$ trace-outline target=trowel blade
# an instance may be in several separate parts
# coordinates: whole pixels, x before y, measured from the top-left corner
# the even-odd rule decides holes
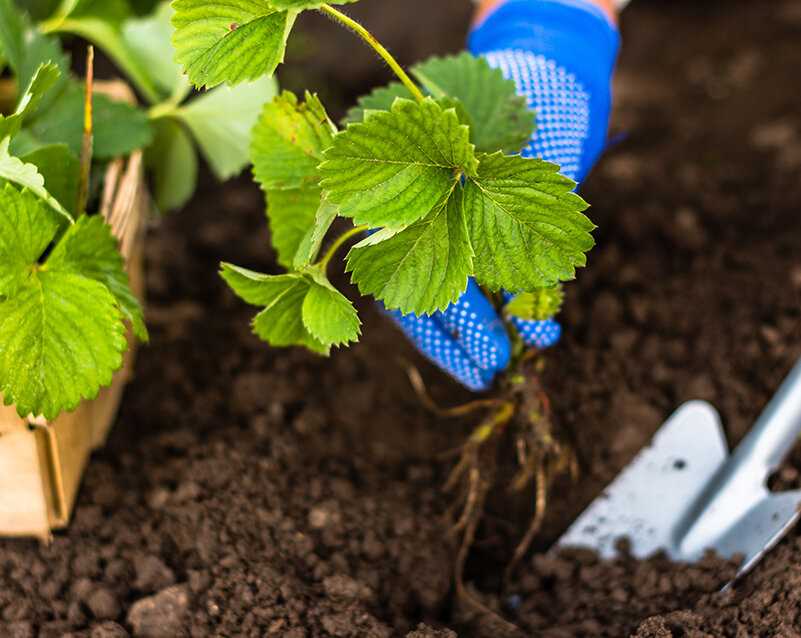
[[[642,559],[662,549],[673,558],[680,559],[676,545],[679,526],[689,509],[727,458],[727,446],[717,410],[707,402],[693,401],[681,406],[658,431],[652,440],[585,511],[578,517],[557,543],[557,547],[581,547],[593,549],[603,558],[613,558],[617,553],[618,539],[628,539],[631,554]]]
[[[738,569],[737,577],[746,573],[777,543],[798,520],[801,501],[801,491],[796,490],[776,493],[771,493],[765,489],[763,498],[757,501],[736,523],[729,528],[727,533],[717,540],[712,548],[718,555],[728,558],[739,556],[743,557]]]

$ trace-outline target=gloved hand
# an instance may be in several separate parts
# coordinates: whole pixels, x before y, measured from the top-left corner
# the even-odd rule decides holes
[[[619,44],[618,32],[605,13],[590,0],[507,0],[490,12],[470,34],[469,43],[472,54],[485,56],[490,65],[501,69],[505,76],[514,80],[520,94],[526,96],[537,117],[537,129],[530,143],[520,154],[525,157],[538,157],[560,164],[562,173],[580,183],[602,152],[605,142],[611,105],[610,83]],[[503,321],[475,282],[471,279],[465,294],[445,311],[428,316],[402,315],[397,310],[389,313],[404,332],[427,357],[471,390],[480,391],[490,387],[495,376],[509,365],[511,344]],[[527,346],[543,349],[558,343],[562,328],[555,320],[529,321],[513,319],[514,325]]]

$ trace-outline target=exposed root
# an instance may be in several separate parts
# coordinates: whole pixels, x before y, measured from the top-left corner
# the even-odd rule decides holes
[[[445,485],[445,491],[452,491],[461,486],[462,496],[459,500],[463,505],[461,513],[451,529],[451,534],[455,536],[462,535],[462,540],[457,560],[456,569],[457,583],[461,582],[464,566],[469,550],[473,543],[477,527],[483,513],[487,497],[495,483],[497,456],[497,446],[501,433],[515,414],[515,405],[508,401],[474,431],[463,448],[461,459],[452,471]]]
[[[482,409],[497,408],[504,404],[503,399],[481,399],[458,406],[450,408],[442,408],[432,399],[427,390],[424,382],[417,368],[412,365],[407,363],[406,367],[407,375],[414,390],[422,404],[430,411],[439,416],[446,418],[455,418],[468,415]]]
[[[578,472],[577,458],[572,449],[555,436],[550,402],[541,385],[540,378],[542,359],[531,353],[521,355],[513,373],[509,374],[500,398],[486,399],[447,409],[439,408],[431,398],[418,371],[410,366],[407,370],[411,383],[422,403],[438,416],[449,417],[465,416],[479,410],[488,410],[488,415],[472,433],[460,450],[459,459],[446,481],[445,489],[456,494],[454,505],[449,513],[452,524],[450,533],[460,541],[454,569],[454,577],[457,595],[478,613],[491,616],[512,627],[477,599],[464,585],[464,569],[489,497],[496,484],[499,471],[499,448],[508,435],[512,435],[517,467],[507,487],[514,493],[533,488],[534,511],[526,532],[517,546],[506,570],[507,581],[526,554],[542,527],[547,509],[549,488],[555,479],[566,473],[575,478]]]
[[[547,504],[548,484],[548,476],[545,466],[537,467],[535,483],[535,507],[534,514],[527,530],[523,538],[519,543],[516,548],[512,558],[505,571],[504,582],[508,582],[513,574],[515,569],[525,555],[534,539],[541,529],[544,520]]]
[[[535,374],[528,377],[518,386],[521,398],[519,426],[516,432],[515,447],[517,454],[518,470],[510,484],[511,491],[519,492],[534,484],[534,512],[527,530],[515,551],[506,571],[507,581],[527,552],[544,522],[550,485],[559,476],[567,473],[576,478],[578,467],[576,455],[570,447],[555,437],[550,401],[540,385],[539,372],[535,364]]]

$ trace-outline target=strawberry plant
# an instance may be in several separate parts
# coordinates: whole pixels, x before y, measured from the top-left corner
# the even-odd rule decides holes
[[[341,246],[352,237],[366,235],[347,252],[345,267],[360,291],[403,313],[427,314],[444,309],[463,293],[471,276],[490,292],[508,291],[520,295],[510,310],[528,318],[550,297],[559,297],[558,283],[572,278],[593,245],[591,222],[582,213],[588,205],[573,191],[576,183],[559,174],[557,165],[516,155],[531,137],[535,118],[509,81],[483,61],[468,54],[430,60],[413,68],[410,76],[369,32],[330,4],[305,0],[244,0],[235,3],[198,0],[174,0],[174,46],[190,80],[197,86],[233,85],[273,72],[283,59],[286,43],[298,15],[305,10],[318,10],[360,35],[387,63],[400,80],[365,97],[349,113],[341,130],[331,121],[319,99],[308,92],[302,100],[289,92],[278,96],[264,108],[254,129],[251,150],[254,176],[265,192],[272,240],[285,274],[265,275],[223,263],[222,276],[245,301],[265,308],[254,320],[254,331],[273,346],[301,345],[321,354],[359,339],[360,323],[352,303],[330,284],[326,270]],[[331,242],[330,248],[321,255],[320,247],[337,217],[349,219],[354,226]]]
[[[247,164],[250,131],[263,104],[275,94],[275,80],[265,78],[190,98],[190,86],[173,60],[170,3],[84,0],[26,3],[0,0],[0,57],[9,77],[0,82],[0,392],[6,404],[14,403],[20,416],[41,415],[49,419],[95,396],[121,366],[127,346],[126,325],[142,340],[148,339],[142,309],[130,289],[118,243],[107,223],[97,213],[102,185],[102,167],[110,160],[144,148],[153,171],[156,201],[163,211],[181,206],[194,191],[197,173],[196,146],[206,157],[215,174],[222,179],[237,173]],[[70,57],[63,51],[60,37],[79,36],[94,43],[114,61],[149,105],[146,110],[94,93],[90,63],[85,83],[70,74]],[[143,16],[135,9],[148,4]]]
[[[272,242],[284,274],[263,274],[225,262],[220,274],[240,298],[261,309],[252,322],[255,333],[274,347],[303,346],[320,355],[359,340],[361,325],[355,306],[328,279],[328,269],[346,242],[357,240],[344,257],[344,267],[361,293],[379,300],[386,309],[422,315],[443,311],[463,294],[471,276],[497,301],[515,295],[504,311],[506,318],[547,319],[557,312],[562,302],[561,282],[572,279],[594,243],[584,201],[573,192],[576,183],[560,174],[558,165],[519,155],[533,134],[535,118],[513,83],[483,60],[466,54],[427,60],[406,71],[366,28],[333,6],[349,3],[306,0],[174,0],[174,43],[178,60],[195,86],[233,85],[273,73],[281,62],[293,25],[304,11],[317,10],[362,38],[388,65],[398,80],[363,97],[338,128],[317,96],[308,92],[301,98],[285,91],[265,106],[254,128],[251,150],[254,177],[264,191]],[[572,455],[552,433],[548,404],[538,384],[538,363],[525,354],[519,338],[514,362],[500,384],[498,396],[447,412],[459,415],[478,407],[492,412],[470,438],[448,484],[462,487],[464,508],[454,528],[463,538],[456,571],[460,572],[493,480],[495,452],[500,434],[511,424],[515,431],[519,468],[513,486],[537,483],[537,512],[514,560],[520,557],[535,533],[544,510],[546,486],[553,476],[573,466]],[[350,227],[324,245],[337,217],[350,221]],[[411,376],[422,397],[427,397],[417,374]]]

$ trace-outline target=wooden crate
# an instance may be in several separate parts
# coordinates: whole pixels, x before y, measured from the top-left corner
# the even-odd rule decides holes
[[[96,399],[83,402],[74,412],[62,414],[53,422],[31,417],[23,419],[18,416],[14,406],[0,406],[0,536],[34,536],[47,542],[53,529],[63,528],[68,524],[85,466],[92,451],[104,443],[116,415],[124,387],[132,373],[135,354],[135,341],[129,333],[130,350],[126,353],[123,367],[114,376],[111,386],[102,390]],[[100,211],[109,223],[119,241],[134,292],[142,301],[144,289],[142,249],[144,224],[151,202],[144,185],[142,153],[138,152],[126,160],[120,159],[111,163],[107,170]]]

